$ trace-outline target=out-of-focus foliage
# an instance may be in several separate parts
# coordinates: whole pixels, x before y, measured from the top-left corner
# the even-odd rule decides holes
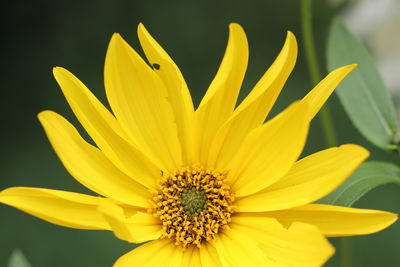
[[[343,65],[356,63],[359,65],[357,69],[339,85],[336,91],[346,111],[353,123],[362,134],[371,142],[377,146],[388,151],[393,150],[399,150],[400,138],[396,110],[388,90],[384,85],[383,81],[372,59],[367,50],[363,45],[346,27],[341,21],[337,19],[332,24],[328,40],[327,51],[327,55],[328,69],[332,70]],[[351,206],[364,195],[375,187],[390,183],[400,184],[400,169],[397,165],[387,162],[367,162],[362,165],[350,178],[332,193],[318,202],[322,203],[346,206]]]
[[[357,39],[345,26],[341,21],[337,20],[332,24],[328,41],[327,58],[329,71],[344,65],[357,63],[359,67],[340,84],[336,91],[347,113],[358,130],[372,143],[386,150],[395,149],[400,141],[398,135],[399,131],[395,108],[393,102],[373,61],[365,47]]]
[[[365,163],[354,172],[352,176],[333,192],[318,202],[320,203],[344,206],[351,206],[364,195],[371,190],[382,185],[392,183],[400,185],[400,168],[396,164],[385,162],[377,162],[371,161]]]
[[[9,260],[7,267],[31,267],[31,266],[28,261],[25,257],[20,250],[17,249],[13,251]]]

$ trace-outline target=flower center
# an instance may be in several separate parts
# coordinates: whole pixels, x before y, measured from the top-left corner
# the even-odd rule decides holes
[[[191,189],[186,189],[181,193],[180,200],[182,206],[184,211],[188,214],[193,215],[199,215],[199,213],[207,208],[207,197],[206,193],[202,190],[200,190],[189,188]]]
[[[232,205],[234,197],[223,173],[197,165],[190,167],[180,167],[170,173],[163,173],[159,183],[159,189],[154,193],[153,200],[153,208],[149,211],[161,220],[163,227],[163,233],[161,238],[170,238],[174,240],[176,245],[180,245],[184,248],[193,245],[200,247],[203,242],[213,240],[221,230],[228,227],[233,212]]]

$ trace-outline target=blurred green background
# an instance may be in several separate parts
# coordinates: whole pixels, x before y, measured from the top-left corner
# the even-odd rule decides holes
[[[224,51],[230,22],[239,22],[247,32],[250,45],[250,61],[241,96],[245,95],[270,65],[282,46],[287,30],[293,31],[299,40],[299,57],[295,68],[274,110],[274,114],[310,90],[308,75],[301,41],[299,1],[288,0],[278,1],[141,1],[39,1],[25,1],[17,0],[8,2],[3,8],[1,17],[3,26],[1,71],[2,75],[2,120],[1,143],[2,153],[0,183],[0,190],[12,186],[33,186],[90,193],[67,173],[53,151],[36,117],[37,113],[45,109],[54,110],[78,125],[52,75],[51,70],[53,66],[64,66],[79,77],[104,103],[103,68],[105,54],[109,39],[113,32],[119,32],[141,53],[136,35],[136,27],[139,22],[143,22],[156,39],[162,44],[181,69],[189,86],[196,106],[216,72]],[[34,267],[109,266],[121,255],[136,246],[116,239],[110,232],[74,230],[53,225],[4,205],[0,205],[0,266],[5,266],[13,249],[20,248]],[[398,248],[400,237],[399,222],[388,229],[377,234],[353,238],[354,266],[398,266],[400,262]],[[395,161],[394,156],[384,154],[365,141],[351,125],[335,95],[330,99],[340,143],[355,143],[363,145],[372,152],[371,158]],[[321,66],[325,66],[323,53],[330,21],[345,5],[337,5],[330,1],[314,1],[314,15],[316,42]],[[382,209],[400,213],[400,188],[388,184],[375,190],[356,203],[357,207]],[[325,147],[318,121],[314,120],[304,155],[320,150]],[[337,255],[327,265],[339,267]]]

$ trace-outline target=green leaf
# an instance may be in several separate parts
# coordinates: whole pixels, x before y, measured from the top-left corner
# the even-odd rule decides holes
[[[319,203],[343,206],[350,206],[353,204],[369,191],[381,185],[392,183],[400,184],[400,168],[393,163],[383,162],[377,162],[371,161],[365,163],[356,170],[350,178],[346,180],[343,184],[330,194],[317,202]]]
[[[29,263],[25,257],[19,249],[15,249],[12,253],[8,263],[8,267],[31,267],[30,263]]]
[[[328,69],[331,70],[342,66],[356,63],[358,66],[341,84],[336,91],[346,111],[356,128],[371,142],[377,146],[387,150],[396,148],[398,144],[398,126],[394,104],[372,59],[368,52],[361,42],[351,33],[341,21],[337,20],[332,24],[328,41],[327,54]]]

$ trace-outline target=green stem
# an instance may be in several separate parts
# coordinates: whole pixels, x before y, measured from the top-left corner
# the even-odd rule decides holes
[[[311,0],[301,0],[301,16],[303,39],[303,44],[307,60],[310,78],[313,87],[321,80],[321,72],[318,64],[314,42],[312,23],[312,4]],[[321,124],[326,144],[329,147],[337,146],[338,144],[335,132],[332,116],[327,102],[319,112],[319,117]],[[351,239],[347,238],[341,238],[340,243],[340,267],[352,267],[352,252]]]
[[[352,243],[350,237],[344,237],[340,238],[340,259],[341,267],[351,267],[352,265]]]
[[[315,50],[313,34],[312,23],[312,9],[311,0],[302,0],[301,3],[302,32],[303,34],[303,44],[307,60],[308,67],[312,86],[315,86],[321,79],[321,74],[316,55],[316,50]],[[331,113],[327,102],[322,108],[319,113],[319,117],[322,127],[326,144],[329,147],[337,146],[338,142],[337,141]]]

